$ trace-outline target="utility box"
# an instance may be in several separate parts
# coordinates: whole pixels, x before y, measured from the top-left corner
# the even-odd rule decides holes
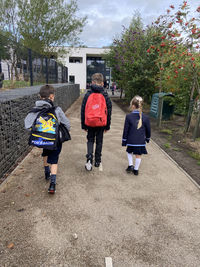
[[[162,116],[162,120],[169,120],[173,114],[174,112],[174,105],[170,105],[169,102],[166,97],[173,97],[175,96],[171,93],[167,93],[161,92],[163,93],[157,93],[153,94],[151,103],[150,116],[155,117],[153,118],[158,118],[159,114],[159,99],[160,101],[162,97],[163,99],[163,103]]]

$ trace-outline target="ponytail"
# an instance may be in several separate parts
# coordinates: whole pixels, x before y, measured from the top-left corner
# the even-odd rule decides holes
[[[142,109],[143,101],[142,97],[138,96],[136,96],[131,100],[130,104],[130,108],[131,107],[134,105],[137,110],[138,108],[139,112],[139,117],[140,117],[138,122],[137,129],[140,129],[142,126]]]
[[[137,126],[137,129],[140,129],[142,126],[142,101],[139,101],[139,114],[140,118]]]

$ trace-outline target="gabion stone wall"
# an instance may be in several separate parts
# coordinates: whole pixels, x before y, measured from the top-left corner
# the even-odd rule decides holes
[[[24,126],[24,119],[28,113],[34,105],[35,101],[39,99],[38,93],[41,86],[37,86],[35,87],[25,88],[10,90],[4,92],[0,92],[0,179],[14,166],[19,159],[27,152],[29,148],[28,143],[28,139],[29,135]],[[80,95],[80,90],[79,85],[65,84],[54,85],[56,92],[55,105],[59,105],[65,112],[70,106]]]

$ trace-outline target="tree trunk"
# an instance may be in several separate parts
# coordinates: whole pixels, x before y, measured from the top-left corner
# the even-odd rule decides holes
[[[11,66],[11,82],[12,86],[14,83],[14,73],[13,75],[14,67],[14,63],[12,63]]]
[[[163,103],[163,97],[159,96],[158,112],[157,125],[159,128],[161,127],[162,119]]]
[[[18,70],[16,65],[16,63],[14,67],[15,71],[15,77],[16,81],[19,81],[19,77]]]
[[[199,104],[199,109],[197,118],[195,128],[193,134],[193,140],[195,141],[196,138],[200,136],[197,135],[199,134],[200,120],[200,106]]]
[[[124,88],[121,88],[120,95],[120,99],[122,99],[123,89]]]
[[[193,110],[194,102],[193,98],[195,89],[195,82],[194,80],[192,87],[190,96],[190,100],[189,105],[187,117],[186,121],[185,128],[184,132],[187,133],[189,131],[191,120]]]

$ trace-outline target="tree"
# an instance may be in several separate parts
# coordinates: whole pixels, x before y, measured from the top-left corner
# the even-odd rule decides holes
[[[196,10],[196,15],[194,10],[193,13],[187,1],[183,1],[177,11],[173,5],[171,4],[166,14],[161,16],[155,21],[154,25],[160,32],[154,37],[161,41],[147,50],[148,55],[157,54],[158,57],[155,63],[158,68],[159,92],[163,91],[172,91],[176,97],[176,106],[184,112],[188,112],[186,127],[186,132],[189,128],[193,103],[193,102],[197,101],[196,95],[200,95],[199,80],[198,73],[200,72],[199,55],[199,41],[200,37],[199,18],[200,6]]]
[[[6,33],[1,31],[0,32],[0,60],[2,60],[9,59],[10,57],[8,42],[8,40],[6,36]]]
[[[76,0],[72,0],[68,3],[62,0],[29,0],[31,1],[23,0],[18,0],[18,5],[19,11],[18,13],[20,20],[18,24],[19,31],[25,46],[30,48],[43,54],[55,52],[55,47],[61,46],[66,43],[72,45],[77,44],[79,40],[78,36],[79,36],[86,21],[86,17],[80,18],[76,15],[78,8]]]
[[[0,26],[3,31],[9,33],[9,38],[11,69],[11,76],[14,68],[16,70],[15,74],[18,79],[18,75],[16,66],[19,61],[19,55],[25,52],[21,51],[22,45],[48,57],[53,53],[56,58],[57,52],[62,49],[55,49],[55,46],[61,46],[67,43],[69,44],[73,44],[77,43],[79,39],[78,37],[86,21],[86,17],[80,18],[76,15],[78,8],[76,0],[71,0],[68,4],[63,0],[42,0],[44,1],[36,0],[0,0]],[[12,75],[11,78],[13,80]]]
[[[147,55],[146,50],[149,46],[151,42],[152,36],[154,33],[154,29],[151,27],[144,29],[141,18],[139,14],[135,14],[135,15],[128,29],[124,28],[122,33],[119,38],[114,39],[110,52],[107,56],[107,60],[112,68],[112,75],[113,79],[117,82],[120,87],[124,89],[126,96],[129,100],[135,95],[138,94],[144,97],[146,101],[150,101],[152,93],[154,92],[154,81],[152,78],[153,75],[154,77],[155,67],[152,63],[152,59]],[[152,55],[153,59],[154,61],[154,55]]]

